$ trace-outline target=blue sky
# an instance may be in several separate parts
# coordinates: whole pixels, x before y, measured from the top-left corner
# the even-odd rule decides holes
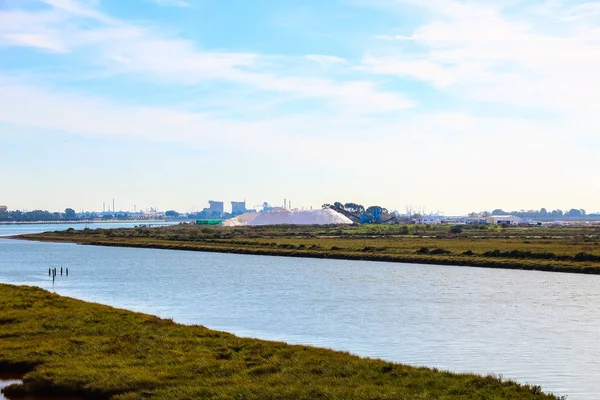
[[[599,122],[600,108],[600,5],[596,2],[556,0],[541,1],[377,0],[279,1],[272,0],[0,0],[0,165],[3,175],[0,203],[12,208],[61,210],[67,207],[101,210],[102,202],[116,197],[117,208],[203,209],[209,199],[246,200],[250,206],[266,201],[280,205],[286,197],[296,206],[315,207],[334,201],[376,204],[403,211],[407,207],[456,214],[486,209],[577,208],[599,211],[599,175],[595,160],[600,148]]]

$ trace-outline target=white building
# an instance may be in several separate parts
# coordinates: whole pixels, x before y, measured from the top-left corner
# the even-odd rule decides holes
[[[419,224],[433,225],[442,224],[442,220],[440,216],[431,215],[429,216],[422,216],[418,221]]]
[[[518,225],[525,222],[523,219],[517,216],[509,215],[493,215],[488,218],[488,222],[493,225]]]

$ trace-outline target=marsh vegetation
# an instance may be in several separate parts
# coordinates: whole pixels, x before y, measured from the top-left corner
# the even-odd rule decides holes
[[[600,270],[600,227],[522,227],[464,226],[459,230],[454,227],[439,225],[362,225],[340,226],[293,226],[289,225],[242,227],[197,226],[191,223],[172,226],[152,228],[95,229],[71,230],[19,236],[24,239],[71,242],[83,244],[224,252],[247,254],[288,256],[457,265],[599,274]]]
[[[38,288],[0,285],[0,372],[19,372],[24,374],[24,384],[7,387],[6,392],[12,396],[31,394],[77,395],[85,398],[118,399],[318,399],[557,399],[554,395],[544,394],[539,386],[518,384],[500,377],[453,373],[386,362],[381,360],[359,358],[344,352],[239,337],[198,326],[184,326],[169,320],[58,296]]]

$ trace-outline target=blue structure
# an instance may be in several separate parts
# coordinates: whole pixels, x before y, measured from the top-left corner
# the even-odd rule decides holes
[[[368,223],[380,223],[381,221],[382,209],[378,208],[373,208],[369,214],[362,214],[360,217],[360,222],[361,224]]]

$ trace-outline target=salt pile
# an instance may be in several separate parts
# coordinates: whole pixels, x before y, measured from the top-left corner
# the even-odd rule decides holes
[[[255,213],[249,213],[243,214],[225,221],[220,225],[225,226],[247,226],[270,225],[286,224],[301,225],[317,225],[340,224],[353,224],[351,220],[343,215],[331,209],[322,209],[318,210],[280,210]]]

